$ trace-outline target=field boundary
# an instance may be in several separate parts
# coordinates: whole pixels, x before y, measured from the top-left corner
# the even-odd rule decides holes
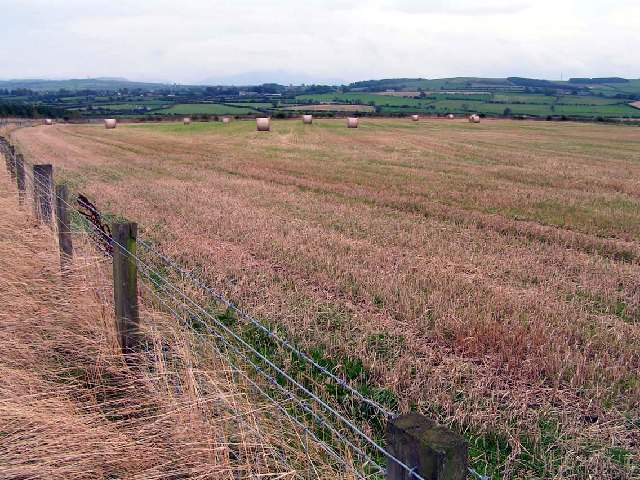
[[[58,238],[62,272],[74,253],[70,233],[79,231],[88,236],[95,250],[113,262],[114,305],[121,350],[127,362],[134,367],[139,356],[145,354],[143,338],[139,328],[138,297],[143,295],[164,312],[175,317],[189,333],[199,339],[202,352],[215,355],[253,389],[260,401],[274,408],[336,463],[347,478],[368,479],[408,479],[425,480],[435,475],[452,475],[445,478],[462,479],[471,474],[483,480],[489,479],[468,468],[468,444],[460,435],[416,413],[398,415],[395,399],[375,390],[367,392],[359,382],[362,367],[356,364],[346,366],[346,371],[318,352],[303,352],[279,327],[253,317],[191,272],[163,253],[153,241],[138,234],[138,226],[102,212],[80,193],[70,193],[65,185],[55,185],[52,165],[29,164],[7,139],[0,137],[0,151],[5,157],[7,170],[17,185],[19,203],[26,206],[28,185],[32,188],[32,210],[38,221],[50,227]]]

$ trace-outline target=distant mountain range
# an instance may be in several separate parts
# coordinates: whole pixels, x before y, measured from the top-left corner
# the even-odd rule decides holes
[[[585,92],[610,96],[621,94],[640,94],[640,79],[633,80],[616,77],[584,78],[572,78],[568,81],[556,81],[514,77],[502,78],[456,77],[437,79],[411,78],[395,78],[354,82],[348,85],[353,91],[376,92],[391,90],[402,91],[414,91],[419,90],[432,91],[456,91],[465,90],[471,92],[486,91],[490,92],[533,90],[539,93],[546,91],[565,90],[570,93]],[[0,89],[10,89],[25,88],[40,92],[64,89],[73,91],[90,89],[95,90],[116,90],[124,88],[133,89],[139,88],[145,91],[163,89],[181,89],[190,87],[215,86],[243,86],[247,87],[269,83],[276,83],[282,85],[344,85],[342,79],[327,77],[323,78],[311,75],[294,73],[282,70],[249,72],[225,77],[213,77],[204,79],[198,85],[187,85],[131,81],[121,77],[104,77],[84,79],[20,79],[0,81]]]

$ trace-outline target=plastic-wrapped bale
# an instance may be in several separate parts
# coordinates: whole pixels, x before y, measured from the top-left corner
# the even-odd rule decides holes
[[[418,120],[419,122],[419,115],[415,114],[411,115],[411,121],[417,122]]]
[[[313,120],[313,119],[312,115],[302,115],[302,120],[304,124],[312,124]]]
[[[104,120],[105,128],[108,129],[115,129],[117,124],[117,123],[116,119],[112,119],[106,119]]]
[[[45,119],[45,125],[53,125],[53,120],[51,119]]]
[[[183,124],[185,124],[186,125],[191,123],[191,118],[189,117],[184,117],[183,120]]]
[[[446,118],[449,119],[453,119],[455,118],[454,114],[451,114],[451,113],[447,115]]]
[[[256,119],[257,125],[257,131],[269,131],[270,129],[270,118],[266,117],[261,117]]]
[[[230,123],[230,118],[228,117],[223,117],[222,120],[222,122],[226,124]]]
[[[358,128],[359,124],[359,119],[355,117],[349,117],[348,120],[348,128]]]
[[[474,114],[469,117],[469,122],[472,123],[480,123],[480,116],[476,114]]]

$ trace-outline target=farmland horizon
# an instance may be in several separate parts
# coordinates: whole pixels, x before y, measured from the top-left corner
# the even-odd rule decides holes
[[[303,81],[355,80],[368,78],[429,77],[473,75],[504,77],[514,74],[537,78],[559,78],[562,71],[578,78],[605,72],[609,75],[640,77],[636,53],[640,47],[637,31],[638,3],[631,0],[569,0],[560,3],[549,0],[487,0],[480,5],[472,0],[383,0],[343,2],[332,0],[301,5],[290,0],[225,2],[191,1],[187,9],[178,2],[163,0],[159,2],[118,0],[93,9],[78,0],[60,0],[55,2],[7,0],[0,23],[0,41],[11,48],[0,49],[3,77],[45,77],[54,72],[63,78],[101,77],[117,72],[121,77],[190,84],[252,72],[304,71]]]
[[[317,77],[303,72],[293,72],[285,70],[276,70],[272,71],[247,71],[228,76],[210,76],[199,81],[188,83],[159,78],[149,79],[117,75],[77,77],[68,77],[56,75],[48,76],[30,76],[0,77],[0,84],[20,84],[28,82],[84,82],[88,81],[115,82],[150,85],[156,85],[164,87],[178,86],[182,87],[201,86],[213,86],[244,87],[271,84],[298,86],[313,85],[341,86],[365,82],[371,82],[391,80],[418,80],[435,81],[472,79],[485,81],[494,80],[504,80],[508,78],[522,78],[559,83],[571,83],[572,78],[589,79],[598,79],[615,78],[627,80],[640,80],[640,75],[636,76],[632,75],[621,76],[604,73],[576,77],[564,73],[558,78],[539,76],[530,77],[513,74],[505,76],[454,75],[437,77],[401,75],[391,77],[381,76],[345,79],[334,76]]]
[[[214,479],[471,480],[640,480],[640,46],[640,0],[270,0],[110,0],[3,0],[0,12],[0,150],[0,258],[0,478],[210,478]]]

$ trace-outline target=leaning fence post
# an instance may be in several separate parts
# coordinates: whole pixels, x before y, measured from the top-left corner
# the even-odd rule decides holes
[[[387,480],[414,480],[418,478],[415,473],[426,480],[464,480],[468,472],[468,443],[462,436],[455,432],[418,413],[409,413],[389,420],[387,426],[387,451],[406,466],[401,465],[394,459],[388,457],[387,466]]]
[[[19,197],[19,203],[22,204],[24,203],[24,199],[26,195],[25,169],[24,164],[24,158],[22,154],[18,154],[16,157],[16,175],[17,185]]]
[[[56,211],[56,219],[61,259],[61,263],[63,270],[67,268],[69,260],[72,258],[72,243],[68,205],[69,205],[69,197],[67,185],[56,185],[55,189]]]
[[[51,197],[53,181],[53,167],[48,163],[43,165],[33,165],[34,202],[34,210],[36,217],[39,220],[50,225],[52,212],[52,199]]]
[[[137,290],[137,263],[135,259],[136,251],[137,223],[113,223],[111,229],[113,242],[113,273],[115,313],[121,349],[123,354],[135,353],[139,346],[139,316]]]

